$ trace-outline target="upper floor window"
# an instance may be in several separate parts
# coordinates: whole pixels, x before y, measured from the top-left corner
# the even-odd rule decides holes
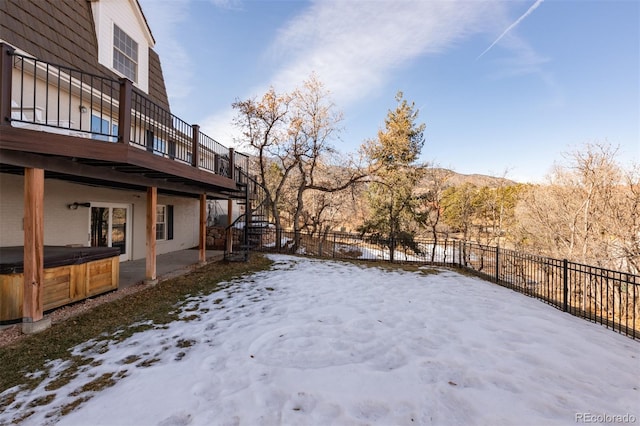
[[[113,142],[117,142],[118,132],[118,125],[112,121],[110,123],[110,118],[106,116],[100,116],[93,114],[91,116],[91,128],[92,138],[94,139]]]
[[[134,82],[137,82],[138,68],[138,44],[121,29],[116,25],[114,23],[113,63],[113,67],[118,71]]]

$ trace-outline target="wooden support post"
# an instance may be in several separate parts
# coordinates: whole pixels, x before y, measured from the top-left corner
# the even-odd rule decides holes
[[[206,194],[200,194],[200,210],[199,243],[199,264],[206,264],[206,245],[207,227]]]
[[[148,187],[147,190],[146,231],[146,263],[145,280],[148,282],[153,283],[157,282],[156,259],[156,244],[157,196],[157,187]]]
[[[231,226],[233,222],[233,200],[229,199],[228,202],[227,219],[228,217],[228,226],[226,238],[226,249],[227,253],[232,253],[233,243],[233,230]]]
[[[44,268],[44,169],[26,168],[24,180],[24,264],[23,287],[23,332],[28,333],[37,332],[50,326],[50,321],[43,321]]]

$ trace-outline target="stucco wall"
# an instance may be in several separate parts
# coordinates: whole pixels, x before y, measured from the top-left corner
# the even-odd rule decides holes
[[[82,203],[90,202],[127,204],[131,206],[133,230],[132,239],[132,254],[134,260],[144,258],[146,254],[146,192],[128,191],[82,185],[46,178],[45,183],[44,210],[44,245],[67,245],[72,244],[89,245],[90,209],[83,207],[71,211],[67,206],[75,202]],[[22,245],[24,240],[23,225],[24,200],[23,195],[24,180],[22,176],[4,174],[0,174],[0,246],[11,246]],[[156,248],[157,254],[161,254],[193,247],[198,244],[199,208],[199,201],[195,199],[158,195],[158,204],[174,206],[174,240],[157,241]]]

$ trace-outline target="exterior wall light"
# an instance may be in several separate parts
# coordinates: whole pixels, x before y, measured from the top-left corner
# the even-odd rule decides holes
[[[92,205],[88,202],[84,203],[73,202],[75,203],[69,204],[67,205],[68,209],[73,210],[77,210],[79,206],[80,207],[89,207]]]

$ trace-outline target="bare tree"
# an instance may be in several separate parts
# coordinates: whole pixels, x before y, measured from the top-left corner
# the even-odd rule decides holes
[[[443,221],[456,232],[462,233],[462,238],[465,243],[471,239],[472,230],[476,216],[480,207],[478,193],[479,190],[477,186],[470,183],[465,183],[459,186],[447,188],[443,193],[442,204]],[[468,254],[466,250],[466,244],[463,244],[463,257],[466,263],[468,260]]]
[[[292,155],[291,142],[288,136],[290,120],[289,114],[292,98],[290,94],[277,94],[274,88],[270,88],[259,101],[255,98],[233,103],[233,108],[238,111],[233,123],[243,130],[243,142],[254,149],[257,166],[259,183],[264,187],[269,208],[274,219],[277,233],[276,244],[280,246],[280,235],[282,228],[279,204],[283,195],[284,188],[290,174],[296,166],[296,158]]]
[[[638,273],[640,226],[638,212],[640,197],[637,168],[627,171],[616,161],[617,149],[606,143],[595,143],[570,153],[566,156],[568,164],[556,165],[548,177],[546,185],[536,185],[529,188],[518,208],[518,216],[520,224],[520,244],[529,251],[536,250],[541,253],[580,262]]]
[[[294,250],[299,246],[301,230],[304,226],[304,218],[311,215],[305,210],[306,192],[311,191],[334,193],[344,190],[366,177],[368,172],[353,161],[332,162],[338,157],[332,143],[337,137],[342,116],[331,101],[328,92],[315,75],[311,75],[302,86],[287,94],[278,94],[272,87],[260,100],[252,99],[234,102],[233,107],[239,112],[234,123],[243,130],[244,141],[256,154],[259,183],[266,188],[266,195],[276,227],[276,243],[279,248],[283,226],[283,213],[288,213],[295,233]]]
[[[454,173],[450,170],[434,167],[425,169],[424,189],[422,194],[417,195],[416,211],[414,215],[418,225],[429,229],[431,237],[434,241],[431,253],[431,261],[434,261],[441,231],[440,225],[443,209],[443,200],[444,192],[448,185],[448,181]]]
[[[516,221],[515,216],[515,211],[522,189],[522,185],[516,184],[507,184],[506,179],[501,179],[498,187],[492,187],[486,186],[479,188],[477,195],[478,208],[475,218],[477,222],[477,238],[481,243],[500,246],[502,245],[503,240],[508,239],[512,230],[514,229]]]

